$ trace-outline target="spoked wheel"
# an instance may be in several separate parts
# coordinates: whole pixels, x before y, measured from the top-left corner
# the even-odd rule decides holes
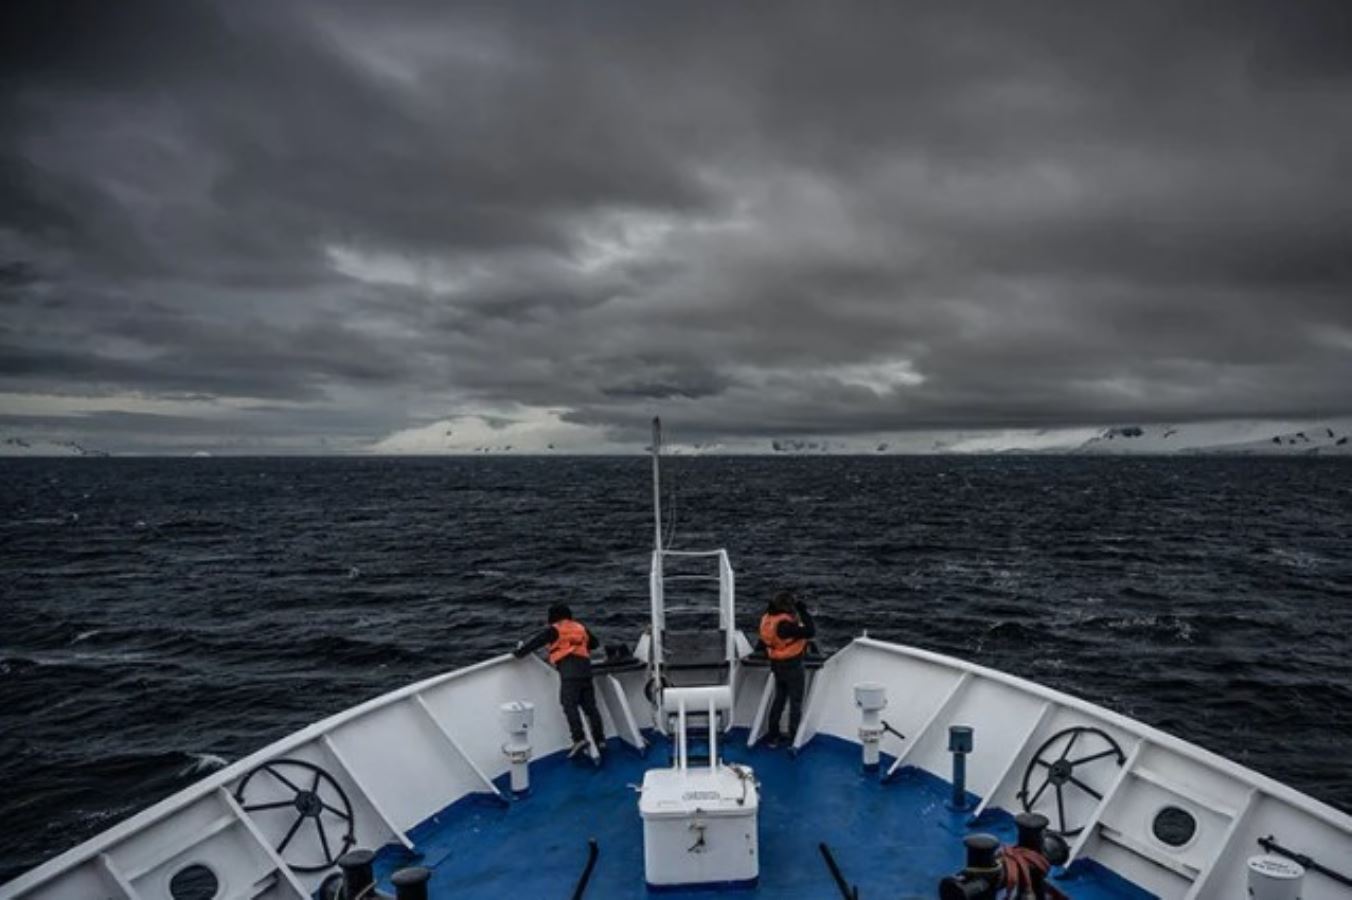
[[[293,871],[303,873],[321,872],[329,868],[356,843],[352,807],[344,791],[334,778],[317,765],[301,760],[284,758],[272,760],[257,767],[245,775],[235,792],[235,798],[247,813],[280,816],[290,814],[295,817],[275,849]],[[294,862],[283,855],[308,818],[313,822],[323,862]],[[260,772],[265,773],[290,796],[274,800],[275,793],[268,793],[262,782],[254,779]],[[252,783],[255,789],[253,803],[246,799],[246,791]]]
[[[1125,755],[1116,741],[1100,728],[1086,726],[1075,726],[1056,732],[1041,745],[1025,771],[1019,796],[1025,810],[1031,812],[1050,788],[1055,794],[1058,827],[1053,830],[1066,837],[1078,835],[1083,829],[1083,825],[1072,827],[1066,816],[1065,790],[1072,788],[1089,795],[1098,803],[1104,796],[1084,780],[1085,772],[1106,765],[1109,760],[1119,768],[1125,761]],[[1056,747],[1064,742],[1058,756]],[[1080,753],[1072,755],[1078,745]],[[1030,783],[1037,786],[1030,791]]]

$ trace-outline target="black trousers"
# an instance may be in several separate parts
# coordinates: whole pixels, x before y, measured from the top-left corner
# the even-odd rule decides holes
[[[802,657],[784,661],[772,661],[771,670],[774,681],[774,694],[769,713],[769,720],[766,727],[767,736],[781,735],[781,720],[786,702],[789,708],[789,727],[788,736],[791,740],[797,733],[801,719],[806,683],[806,671]]]
[[[581,714],[585,714],[593,737],[599,749],[605,742],[604,728],[596,701],[593,679],[589,678],[561,678],[559,699],[569,727],[572,740],[576,743],[585,739],[585,733],[583,728]]]

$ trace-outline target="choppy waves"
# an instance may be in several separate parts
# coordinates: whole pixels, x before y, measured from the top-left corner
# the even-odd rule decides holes
[[[646,611],[648,469],[643,459],[317,460],[6,460],[0,498],[0,554],[6,622],[0,652],[0,881],[278,737],[372,695],[502,650],[537,621],[545,603],[566,599],[607,638],[633,640]],[[1352,809],[1352,776],[1345,763],[1352,727],[1352,466],[1337,460],[1099,460],[1046,458],[892,459],[675,459],[667,467],[679,482],[678,548],[723,544],[732,552],[744,616],[750,626],[759,601],[781,585],[798,589],[818,611],[825,644],[838,646],[860,631],[967,657],[1088,698],[1207,746],[1346,809]]]

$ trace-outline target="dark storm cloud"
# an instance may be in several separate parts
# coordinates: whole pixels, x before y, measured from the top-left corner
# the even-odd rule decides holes
[[[1352,401],[1352,14],[1346,4],[802,4],[84,3],[6,4],[0,31],[0,390],[27,394],[252,397],[304,402],[342,434],[379,434],[441,408],[543,406],[620,435],[661,408],[698,436],[1347,414]],[[247,429],[303,441],[323,430],[258,411]]]

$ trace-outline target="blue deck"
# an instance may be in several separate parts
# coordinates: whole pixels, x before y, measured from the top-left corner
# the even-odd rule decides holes
[[[844,874],[864,898],[934,898],[940,878],[961,868],[968,816],[948,810],[949,783],[919,770],[905,769],[887,785],[861,771],[859,746],[838,739],[817,737],[796,758],[784,750],[749,748],[736,738],[724,748],[724,759],[751,764],[761,784],[759,886],[739,895],[820,900],[840,895],[817,848],[820,841],[829,844]],[[664,761],[664,747],[655,747],[645,760],[613,740],[604,768],[554,755],[531,764],[532,789],[528,796],[505,806],[488,795],[463,799],[415,827],[409,835],[421,856],[412,857],[399,845],[383,848],[375,863],[382,890],[392,891],[388,876],[399,867],[417,864],[434,869],[430,898],[568,898],[586,863],[588,837],[596,838],[601,850],[585,897],[593,899],[646,897],[641,824],[634,785],[641,783],[644,771]],[[1082,864],[1057,882],[1077,900],[1150,897],[1147,893],[1094,863]],[[1011,816],[998,812],[987,817],[980,829],[1012,843],[1015,831]],[[726,899],[737,894],[684,890],[652,896]]]

